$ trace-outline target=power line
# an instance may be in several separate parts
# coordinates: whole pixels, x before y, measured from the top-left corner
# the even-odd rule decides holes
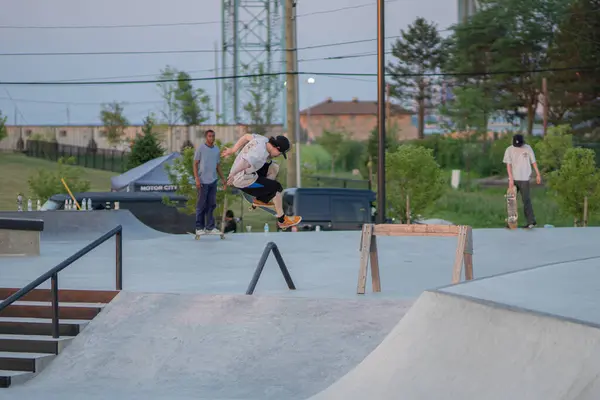
[[[156,54],[174,54],[197,53],[222,53],[224,50],[206,49],[194,49],[190,50],[162,50],[140,51],[112,51],[90,52],[36,52],[14,53],[0,53],[0,56],[74,56],[97,55],[133,55]],[[374,38],[375,39],[364,39],[347,41],[321,44],[311,45],[297,48],[297,50],[307,50],[321,48],[332,47],[376,41],[378,39]],[[271,51],[287,51],[287,49],[280,49],[276,48]],[[390,39],[399,38],[399,36],[390,36],[385,39]],[[252,51],[262,52],[265,49],[253,49]]]
[[[0,25],[0,29],[35,29],[39,30],[50,29],[104,29],[127,28],[141,28],[162,27],[195,26],[221,24],[223,21],[201,21],[197,22],[188,22],[166,23],[133,24],[115,25],[73,25],[51,26],[36,26]],[[373,2],[359,5],[349,6],[334,9],[312,12],[298,15],[295,17],[306,17],[316,15],[338,12],[348,10],[374,6],[377,4]],[[386,0],[386,3],[393,3],[401,0]],[[248,23],[251,21],[238,21],[241,23]]]
[[[168,79],[138,80],[116,81],[92,81],[76,82],[44,81],[18,81],[0,82],[0,85],[24,85],[59,86],[66,85],[70,86],[77,85],[112,85],[135,84],[143,84],[188,81],[207,81],[229,79],[242,79],[246,78],[288,75],[284,71],[277,73],[249,74],[241,75],[205,77],[182,79]],[[483,72],[468,72],[426,73],[404,74],[386,74],[387,76],[410,77],[439,76],[478,76],[501,75],[517,75],[546,72],[553,72],[573,70],[578,71],[600,69],[600,64],[593,66],[578,66],[558,68],[548,68],[528,70],[514,70]],[[331,77],[337,76],[360,77],[373,77],[378,75],[374,73],[325,72],[297,72],[298,75],[326,76]]]

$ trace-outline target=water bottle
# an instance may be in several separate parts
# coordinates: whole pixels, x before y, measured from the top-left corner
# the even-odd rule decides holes
[[[264,232],[266,235],[269,231],[269,227],[268,223],[265,223],[264,228]]]
[[[91,198],[88,198],[87,201],[87,210],[92,210],[92,203]]]
[[[37,199],[37,203],[36,205],[37,211],[41,211],[41,203],[40,199]]]
[[[21,212],[23,211],[23,197],[20,193],[17,197],[17,199],[18,211]]]
[[[28,211],[32,211],[33,203],[32,204],[32,200],[30,197],[28,200]]]
[[[68,210],[69,208],[69,204],[68,199],[65,199],[64,208],[64,210]]]
[[[86,210],[86,199],[84,198],[82,199],[81,210],[84,211]]]

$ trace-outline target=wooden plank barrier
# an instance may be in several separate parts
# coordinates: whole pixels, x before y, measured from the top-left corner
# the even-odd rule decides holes
[[[465,268],[465,280],[473,280],[473,245],[472,230],[471,226],[407,224],[363,224],[360,248],[360,265],[357,289],[357,294],[364,294],[366,286],[368,267],[371,263],[372,292],[381,292],[381,287],[376,236],[422,236],[457,237],[458,241],[452,275],[452,283],[458,283],[461,277],[463,263]]]

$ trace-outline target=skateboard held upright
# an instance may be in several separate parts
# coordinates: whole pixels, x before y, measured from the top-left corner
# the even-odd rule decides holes
[[[511,188],[507,189],[505,196],[507,203],[507,217],[505,220],[507,224],[510,229],[516,229],[517,227],[518,216],[517,205],[517,194],[516,187],[514,186]]]

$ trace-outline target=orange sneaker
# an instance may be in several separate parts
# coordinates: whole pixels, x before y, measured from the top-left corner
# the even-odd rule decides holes
[[[284,218],[284,223],[277,221],[279,228],[284,229],[294,226],[300,223],[303,217],[297,216],[290,217],[286,216]]]
[[[253,204],[253,206],[259,207],[257,206],[266,207],[275,207],[274,203],[273,202],[265,203],[256,199],[254,199]]]

